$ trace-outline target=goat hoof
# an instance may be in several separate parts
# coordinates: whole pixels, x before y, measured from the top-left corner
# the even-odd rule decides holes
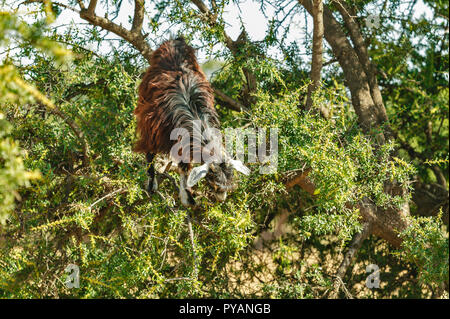
[[[148,178],[145,187],[146,191],[150,194],[152,194],[156,192],[158,188],[158,185],[156,177],[152,178],[154,179]]]

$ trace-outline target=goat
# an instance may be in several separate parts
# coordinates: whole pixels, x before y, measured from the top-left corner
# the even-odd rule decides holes
[[[222,201],[226,200],[227,192],[233,189],[233,169],[248,175],[251,171],[239,161],[231,158],[224,149],[223,144],[219,143],[219,148],[211,151],[217,155],[213,161],[206,161],[200,156],[202,165],[193,168],[192,160],[196,155],[208,153],[212,150],[206,146],[218,142],[215,135],[195,134],[204,129],[220,129],[220,122],[214,106],[214,100],[213,91],[205,75],[198,64],[194,49],[185,42],[183,37],[166,41],[156,50],[152,54],[149,67],[145,74],[139,87],[139,96],[137,106],[134,112],[137,120],[137,130],[139,138],[133,151],[145,154],[148,165],[148,179],[146,187],[150,193],[156,191],[158,186],[153,161],[156,154],[169,155],[172,160],[178,164],[178,171],[180,175],[180,184],[179,195],[183,206],[196,206],[191,189],[201,179],[205,177],[217,200]],[[189,134],[189,145],[184,141],[183,147],[189,147],[186,157],[174,159],[175,155],[180,155],[181,149],[174,153],[173,149],[181,139],[172,139],[171,133],[177,128],[186,130]]]

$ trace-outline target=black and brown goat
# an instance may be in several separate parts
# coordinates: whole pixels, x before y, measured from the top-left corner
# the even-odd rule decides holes
[[[151,192],[157,190],[157,184],[154,167],[152,162],[156,154],[169,155],[178,165],[180,176],[180,198],[183,205],[188,206],[196,205],[191,192],[191,187],[204,177],[212,189],[217,200],[224,201],[233,184],[233,168],[245,174],[249,174],[249,169],[239,161],[231,159],[215,134],[202,134],[202,130],[220,129],[220,123],[214,105],[213,91],[205,75],[198,64],[194,49],[187,44],[183,38],[177,38],[163,43],[152,55],[149,68],[145,74],[139,88],[139,95],[138,104],[134,112],[137,119],[137,128],[139,139],[135,147],[135,151],[145,154],[149,164],[147,190]],[[188,144],[180,144],[179,137],[173,138],[173,131],[180,128],[189,134]],[[206,153],[210,154],[210,150],[217,153],[213,161],[205,160],[204,156],[195,157]],[[193,168],[193,158],[200,158],[200,166]],[[185,158],[174,155],[185,154],[183,148],[188,147]],[[178,144],[182,147],[173,154],[173,148]],[[213,144],[220,147],[211,149],[206,147]]]

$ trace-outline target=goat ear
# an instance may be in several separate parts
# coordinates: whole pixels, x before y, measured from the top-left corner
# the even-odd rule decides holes
[[[230,163],[234,169],[244,174],[245,175],[249,175],[251,171],[250,170],[250,169],[245,166],[240,160],[236,160],[230,159]]]
[[[191,171],[187,179],[187,185],[189,188],[193,186],[198,183],[201,178],[205,177],[208,171],[209,166],[206,163],[202,165],[194,168]]]

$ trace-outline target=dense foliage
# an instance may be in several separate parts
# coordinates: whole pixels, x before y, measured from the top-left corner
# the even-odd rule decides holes
[[[135,137],[134,111],[140,78],[147,65],[145,59],[122,39],[110,39],[101,28],[74,24],[60,29],[55,27],[55,19],[65,8],[46,0],[19,6],[8,0],[0,13],[0,66],[0,266],[0,298],[74,297],[79,298],[156,298],[215,297],[322,298],[333,289],[334,274],[352,237],[362,230],[358,204],[364,198],[383,209],[396,209],[409,202],[416,216],[410,216],[410,226],[401,233],[402,245],[396,249],[374,235],[365,241],[352,268],[344,279],[347,287],[340,292],[341,297],[448,297],[449,256],[448,239],[448,199],[442,201],[442,192],[448,197],[448,31],[443,40],[438,35],[443,26],[425,15],[417,21],[407,14],[391,20],[381,11],[382,25],[375,35],[361,23],[369,44],[371,58],[380,69],[380,85],[395,138],[382,145],[376,143],[377,132],[369,133],[361,129],[340,69],[332,63],[324,69],[323,86],[313,95],[314,105],[327,105],[331,114],[331,121],[299,107],[299,102],[307,94],[309,62],[303,59],[297,42],[284,43],[289,30],[281,16],[301,13],[296,1],[261,1],[261,11],[280,4],[296,7],[289,14],[277,9],[263,41],[243,41],[232,54],[220,44],[225,41],[223,12],[229,1],[216,1],[217,21],[212,25],[187,1],[157,1],[151,4],[154,16],[145,23],[157,45],[168,23],[174,21],[173,30],[185,34],[192,44],[203,49],[210,61],[204,68],[215,67],[210,81],[230,97],[250,106],[241,112],[233,111],[218,99],[217,104],[223,127],[278,128],[278,166],[275,174],[259,174],[260,163],[248,164],[253,174],[239,178],[238,188],[222,203],[214,203],[202,182],[196,191],[199,208],[182,208],[177,195],[178,175],[171,172],[159,174],[160,188],[155,194],[145,193],[146,165],[144,156],[131,152]],[[315,190],[311,193],[298,186],[287,187],[286,182],[291,175],[307,169]],[[372,290],[364,286],[367,264],[377,264],[381,269],[382,288]],[[73,263],[80,267],[80,288],[67,288],[65,267]],[[444,16],[448,28],[448,3],[426,0],[425,5],[438,16]],[[364,17],[378,1],[348,2]],[[101,1],[111,18],[121,9],[122,1]],[[406,196],[386,193],[386,185],[393,182],[406,191]],[[386,11],[392,13],[401,6],[399,1],[386,1]],[[259,85],[250,93],[245,88],[250,74]],[[21,18],[21,12],[28,6],[35,9]],[[423,201],[422,190],[435,197]],[[403,34],[391,34],[400,25]],[[327,47],[325,58],[333,58]]]

